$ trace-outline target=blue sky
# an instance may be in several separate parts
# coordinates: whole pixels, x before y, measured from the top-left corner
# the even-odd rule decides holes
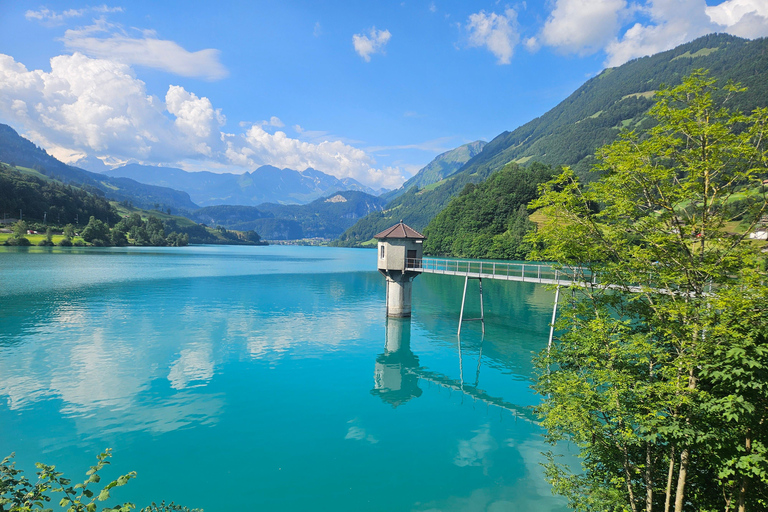
[[[131,162],[219,172],[242,172],[266,164],[302,170],[310,166],[339,177],[351,177],[373,187],[395,187],[440,153],[476,139],[488,140],[545,113],[603,68],[668,49],[710,32],[726,32],[749,38],[768,36],[768,3],[764,0],[552,0],[543,2],[447,1],[245,1],[194,2],[133,0],[127,3],[39,2],[0,0],[0,119],[62,160],[96,171]]]

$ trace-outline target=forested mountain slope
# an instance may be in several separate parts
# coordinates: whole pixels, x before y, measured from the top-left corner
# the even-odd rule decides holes
[[[358,245],[370,240],[375,233],[402,219],[417,230],[425,229],[430,222],[466,184],[479,182],[511,162],[522,164],[535,160],[554,166],[569,165],[584,177],[588,174],[597,148],[616,139],[622,128],[645,128],[651,123],[646,114],[653,102],[653,94],[663,84],[673,86],[694,69],[705,68],[722,83],[732,80],[750,88],[747,92],[736,96],[731,107],[747,110],[768,104],[768,39],[747,40],[724,34],[716,34],[703,37],[668,51],[629,62],[616,68],[609,68],[587,82],[552,110],[511,132],[504,132],[490,142],[457,172],[442,182],[419,191],[412,190],[391,201],[383,212],[374,214],[362,219],[343,234],[337,243],[341,245]]]
[[[195,209],[199,207],[192,202],[188,194],[171,188],[148,185],[126,178],[112,178],[65,164],[20,135],[8,125],[0,124],[0,160],[14,166],[27,167],[65,183],[71,183],[87,190],[98,190],[109,199],[117,201],[128,201],[137,206],[147,208]]]
[[[450,176],[462,168],[464,164],[481,151],[488,142],[483,141],[476,141],[458,147],[444,153],[440,154],[397,189],[382,195],[381,197],[389,201],[401,195],[410,189],[416,187],[420,189],[442,180]]]

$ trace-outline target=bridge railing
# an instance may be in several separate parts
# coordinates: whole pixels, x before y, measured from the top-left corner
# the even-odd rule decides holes
[[[438,258],[408,258],[406,264],[407,270],[435,273],[479,277],[525,281],[539,281],[568,283],[575,281],[583,282],[594,281],[595,277],[589,269],[573,268],[555,268],[550,264],[521,263],[475,260],[442,259]]]

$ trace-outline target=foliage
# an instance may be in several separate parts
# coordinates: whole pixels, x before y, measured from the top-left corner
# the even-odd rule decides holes
[[[188,507],[177,505],[172,502],[167,505],[163,500],[159,505],[153,502],[150,506],[142,508],[140,512],[202,512],[202,509],[189,509]]]
[[[107,222],[116,222],[118,218],[116,212],[104,198],[90,193],[80,188],[69,186],[53,180],[47,180],[28,173],[23,173],[12,167],[0,163],[0,206],[3,212],[17,212],[23,210],[24,218],[42,221],[46,213],[48,221],[56,223],[74,222],[76,218],[85,219],[92,216]]]
[[[98,489],[94,489],[95,485],[100,483],[101,479],[100,471],[110,464],[111,448],[97,456],[97,463],[86,472],[87,479],[75,485],[52,465],[36,463],[38,479],[34,483],[25,477],[22,470],[17,469],[12,461],[14,454],[0,461],[0,512],[30,512],[37,509],[43,512],[53,512],[47,505],[53,498],[52,493],[63,493],[57,505],[68,512],[94,512],[98,510],[98,503],[109,500],[114,488],[123,486],[137,476],[135,471],[121,476]],[[140,512],[202,512],[202,509],[190,509],[171,503],[166,505],[164,501],[159,505],[154,503],[144,508]],[[121,505],[100,508],[102,512],[127,512],[136,508],[133,503],[126,502]]]
[[[91,172],[65,164],[48,154],[41,148],[21,136],[9,126],[0,123],[0,162],[7,162],[36,171],[38,178],[48,177],[86,191],[93,195],[117,201],[129,201],[138,206],[150,208],[157,204],[164,208],[171,207],[177,210],[197,208],[187,193],[165,187],[148,185],[126,178],[115,178]],[[104,218],[94,212],[82,213],[83,220],[93,215],[102,220],[112,222],[112,220]],[[73,222],[74,218],[63,219],[63,214],[60,222]],[[49,211],[49,220],[55,220]]]
[[[425,229],[424,253],[460,257],[506,259],[524,259],[531,247],[522,238],[534,226],[528,219],[527,204],[536,197],[538,185],[552,178],[552,169],[548,166],[535,163],[527,167],[521,167],[516,164],[509,164],[478,185],[468,184],[459,196],[454,198],[449,204]]]
[[[34,484],[24,476],[22,471],[15,468],[15,463],[11,462],[13,454],[0,462],[0,511],[5,510],[12,512],[26,512],[34,510],[53,511],[45,505],[52,500],[51,493],[61,493],[64,495],[57,504],[68,512],[93,512],[97,510],[97,503],[109,499],[112,489],[125,485],[128,481],[136,476],[135,471],[124,475],[94,491],[91,484],[98,484],[101,479],[99,471],[109,464],[107,458],[111,457],[111,450],[107,450],[97,456],[97,464],[90,467],[86,474],[86,480],[73,486],[70,479],[63,477],[63,473],[57,472],[55,466],[36,463],[38,479]],[[112,507],[103,507],[102,511],[126,512],[134,508],[133,504],[126,503]]]
[[[356,246],[371,239],[375,234],[397,223],[401,220],[418,231],[424,230],[431,220],[456,196],[469,184],[475,184],[481,182],[491,174],[492,170],[487,169],[482,172],[476,173],[466,173],[462,171],[453,175],[435,187],[428,190],[420,190],[415,187],[411,188],[403,194],[389,202],[381,212],[372,212],[356,222],[353,226],[346,230],[334,244],[340,246]]]
[[[547,221],[528,239],[545,247],[532,256],[554,260],[573,271],[578,283],[562,310],[559,339],[537,364],[542,373],[536,388],[545,398],[538,410],[551,442],[569,440],[581,450],[583,474],[573,474],[552,456],[545,468],[555,491],[567,497],[575,510],[765,510],[768,505],[768,424],[766,418],[768,375],[768,287],[760,270],[763,257],[746,235],[730,233],[725,226],[738,214],[753,228],[768,208],[766,195],[754,196],[735,213],[728,203],[735,194],[759,184],[768,174],[764,132],[768,124],[768,109],[758,108],[748,115],[721,107],[744,89],[730,84],[718,88],[705,71],[695,71],[677,87],[660,89],[650,114],[657,124],[645,134],[630,132],[599,152],[601,180],[584,187],[570,169],[543,186],[543,195],[531,205],[543,208]]]

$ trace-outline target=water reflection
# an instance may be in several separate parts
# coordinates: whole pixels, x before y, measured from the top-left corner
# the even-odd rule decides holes
[[[375,365],[373,395],[378,396],[385,402],[395,407],[422,395],[422,391],[418,385],[418,376],[419,360],[410,349],[411,325],[411,318],[386,318],[385,351],[377,357]]]
[[[420,365],[418,356],[411,351],[411,319],[386,318],[385,351],[376,358],[374,376],[374,388],[371,393],[394,407],[396,407],[422,395],[422,390],[419,386],[419,380],[445,388],[458,391],[469,398],[512,412],[515,417],[535,421],[534,416],[529,408],[512,403],[501,397],[494,396],[479,387],[484,335],[480,340],[478,362],[474,374],[474,384],[465,383],[461,336],[457,337],[457,344],[459,379],[455,379],[436,371],[432,371]]]

